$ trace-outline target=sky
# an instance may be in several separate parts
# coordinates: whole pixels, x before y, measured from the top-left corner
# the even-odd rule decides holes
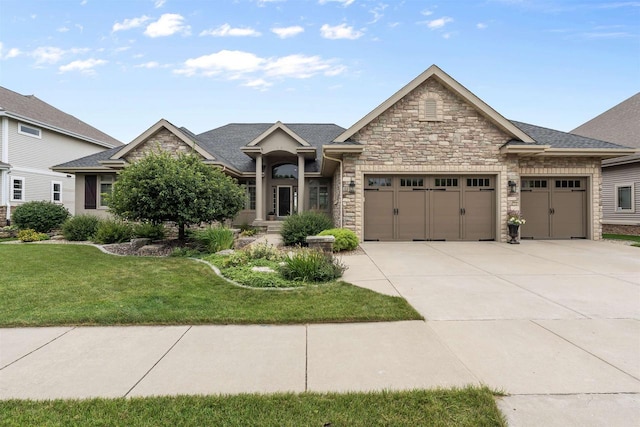
[[[32,94],[127,144],[162,118],[198,134],[228,123],[333,123],[348,128],[434,63],[506,118],[568,132],[640,91],[640,1],[570,0],[403,0],[108,0],[0,0],[0,85],[24,95]]]

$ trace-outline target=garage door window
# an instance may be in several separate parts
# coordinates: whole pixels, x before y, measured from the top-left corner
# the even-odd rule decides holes
[[[581,181],[579,180],[555,180],[555,188],[580,188],[581,186]]]
[[[436,178],[435,181],[435,186],[438,187],[457,187],[458,185],[458,179],[456,178]]]
[[[371,177],[367,178],[367,186],[370,187],[391,187],[392,185],[392,178],[382,177]]]
[[[401,178],[400,181],[400,186],[403,187],[423,187],[424,185],[424,179],[422,178]]]
[[[467,181],[467,187],[489,187],[490,185],[490,179],[488,178],[468,178]]]
[[[521,181],[521,186],[523,189],[540,188],[547,188],[547,180],[530,180],[526,179]]]
[[[627,184],[625,185],[616,185],[616,190],[615,194],[616,198],[616,211],[621,212],[625,212],[630,213],[634,212],[633,184]]]

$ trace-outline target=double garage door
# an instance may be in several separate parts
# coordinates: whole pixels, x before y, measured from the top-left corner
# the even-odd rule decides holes
[[[496,209],[495,176],[380,176],[370,175],[365,177],[364,224],[364,240],[392,241],[435,240],[495,240],[495,215]]]
[[[521,227],[521,239],[556,239],[587,238],[587,196],[586,179],[579,177],[548,177],[536,178],[522,178],[521,183],[521,212],[527,223]]]

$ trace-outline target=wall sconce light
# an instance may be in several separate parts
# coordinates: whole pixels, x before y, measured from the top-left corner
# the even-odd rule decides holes
[[[353,194],[354,192],[355,194],[355,189],[356,185],[355,181],[352,178],[349,184],[349,193]]]
[[[509,182],[508,180],[509,193],[511,194],[515,194],[517,191],[517,185],[516,181],[514,181],[510,180]]]

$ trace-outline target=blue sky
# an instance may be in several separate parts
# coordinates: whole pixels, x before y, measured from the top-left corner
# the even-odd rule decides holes
[[[208,1],[168,0],[48,0],[0,0],[0,85],[23,94],[32,94],[127,143],[162,118],[198,133],[232,122],[317,122],[350,126],[434,63],[507,118],[568,131],[640,91],[640,1],[568,0],[450,0],[446,1],[334,0],[223,0]]]

